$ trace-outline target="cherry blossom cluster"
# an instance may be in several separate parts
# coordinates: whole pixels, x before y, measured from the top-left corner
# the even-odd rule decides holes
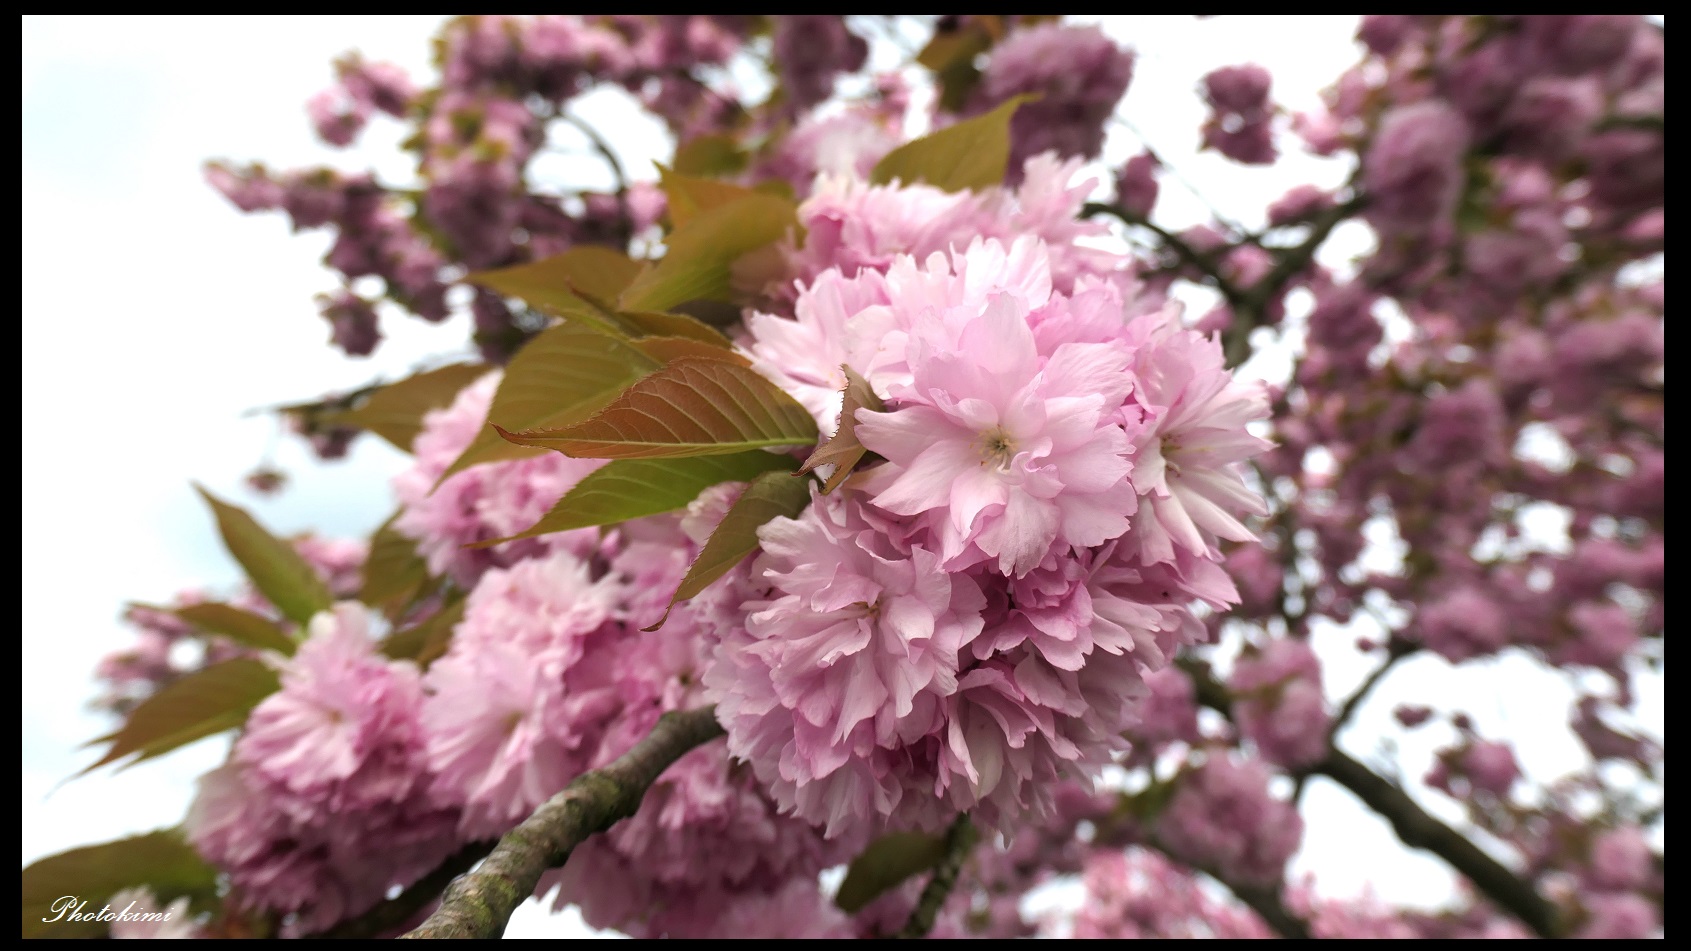
[[[531,167],[540,148],[557,135],[580,134],[579,120],[568,113],[570,102],[599,85],[621,87],[683,141],[733,130],[746,123],[772,131],[809,118],[812,107],[832,96],[836,77],[863,67],[868,45],[838,16],[749,17],[745,16],[487,15],[456,18],[443,31],[437,54],[441,85],[426,90],[395,66],[350,55],[335,63],[336,82],[306,104],[311,125],[322,142],[337,148],[351,145],[376,115],[385,114],[414,128],[405,148],[413,151],[421,189],[381,184],[368,174],[349,174],[325,167],[275,171],[260,165],[209,164],[208,181],[244,212],[285,210],[296,229],[330,228],[336,236],[326,262],[345,283],[324,302],[333,344],[351,356],[367,356],[382,339],[374,302],[353,292],[353,281],[379,279],[382,299],[430,322],[448,317],[447,287],[467,269],[490,268],[541,258],[580,244],[622,245],[654,222],[661,207],[648,183],[628,180],[608,148],[616,188],[553,194],[533,186]],[[785,96],[752,114],[719,80],[731,60],[745,49],[753,29],[771,31]],[[488,359],[503,363],[540,325],[496,295],[481,291],[471,301],[475,341]],[[771,154],[790,150],[783,135]],[[763,167],[780,175],[779,162]]]
[[[846,369],[866,380],[885,407],[855,409],[856,438],[880,459],[794,519],[776,519],[761,530],[762,552],[744,583],[754,592],[743,623],[726,627],[718,665],[708,674],[736,756],[749,760],[783,806],[837,834],[877,817],[896,826],[940,827],[958,810],[1000,827],[1048,810],[1057,780],[1094,776],[1118,749],[1145,672],[1160,668],[1202,629],[1186,606],[1197,600],[1221,609],[1236,598],[1214,545],[1253,537],[1240,518],[1263,510],[1235,467],[1264,447],[1245,425],[1267,411],[1263,394],[1230,379],[1217,344],[1181,327],[1177,308],[1133,300],[1124,264],[1056,279],[1054,260],[1075,260],[1072,247],[1029,235],[1007,243],[978,238],[940,253],[896,253],[900,224],[941,241],[947,213],[1020,218],[1044,196],[1069,196],[1071,168],[1047,158],[1033,160],[1013,203],[988,195],[962,199],[923,187],[870,189],[856,196],[882,213],[839,218],[889,223],[881,235],[811,232],[801,267],[832,251],[845,262],[800,285],[791,317],[757,313],[748,320],[746,348],[758,367],[810,408],[825,433],[840,418]],[[835,197],[825,188],[800,210],[808,218]]]

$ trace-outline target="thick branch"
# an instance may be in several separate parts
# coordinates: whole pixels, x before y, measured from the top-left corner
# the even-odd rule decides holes
[[[665,713],[651,733],[611,764],[578,777],[567,788],[538,807],[531,816],[505,835],[479,867],[456,878],[447,888],[438,909],[420,926],[403,938],[500,938],[514,909],[531,895],[545,870],[564,864],[574,846],[635,812],[648,787],[673,762],[692,749],[724,733],[710,707],[690,711]]]
[[[1309,774],[1326,776],[1347,789],[1390,823],[1403,844],[1433,852],[1466,878],[1492,902],[1518,918],[1541,937],[1558,937],[1561,931],[1553,905],[1544,899],[1529,880],[1521,878],[1456,830],[1426,812],[1407,793],[1331,745],[1325,760],[1308,769]],[[1192,677],[1198,702],[1231,717],[1231,700],[1224,685],[1216,681],[1205,664],[1183,660],[1179,665]]]
[[[1281,938],[1299,940],[1308,940],[1314,937],[1305,921],[1285,907],[1279,887],[1246,886],[1221,878],[1216,878],[1238,898],[1248,906]]]
[[[1561,932],[1554,906],[1545,900],[1529,882],[1516,875],[1466,837],[1421,809],[1406,793],[1339,750],[1333,748],[1325,760],[1313,768],[1313,773],[1326,776],[1348,789],[1391,824],[1399,839],[1409,846],[1431,851],[1447,862],[1497,905],[1514,915],[1541,937],[1559,937]]]
[[[924,938],[932,928],[940,910],[955,884],[965,858],[977,840],[977,833],[966,814],[960,814],[948,829],[945,844],[946,852],[920,896],[916,906],[904,926],[895,937],[902,939]]]
[[[1174,861],[1200,872],[1224,886],[1237,898],[1249,907],[1281,938],[1304,940],[1313,938],[1306,921],[1287,908],[1283,902],[1280,884],[1267,885],[1244,884],[1226,877],[1214,868],[1194,863],[1163,845],[1152,833],[1142,840],[1143,844],[1160,852]]]

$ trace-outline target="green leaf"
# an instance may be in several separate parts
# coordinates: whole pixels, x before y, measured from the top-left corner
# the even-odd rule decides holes
[[[594,246],[583,246],[539,262],[469,275],[466,280],[523,300],[543,311],[596,328],[613,336],[638,337],[650,335],[691,337],[727,349],[733,344],[717,330],[688,315],[664,312],[663,308],[616,310],[617,298],[643,267],[617,252]],[[676,178],[701,195],[707,207],[714,208],[755,193],[737,186],[707,180]]]
[[[860,407],[876,411],[884,411],[884,404],[867,382],[848,366],[842,365],[842,370],[848,381],[843,393],[842,408],[835,435],[813,452],[798,471],[802,473],[809,473],[818,466],[830,464],[836,467],[823,486],[823,495],[829,493],[843,482],[868,452],[859,441],[855,433],[856,420],[855,413]]]
[[[415,438],[422,428],[422,418],[428,411],[448,406],[462,389],[486,373],[489,368],[484,364],[455,364],[418,374],[379,388],[355,409],[327,414],[322,418],[325,425],[354,427],[369,430],[405,452],[410,452]]]
[[[439,611],[409,628],[395,632],[383,641],[380,649],[385,656],[397,660],[413,659],[423,670],[447,651],[454,629],[463,618],[466,602],[464,598],[458,597],[448,603]]]
[[[751,449],[814,444],[818,433],[808,410],[774,384],[748,367],[718,359],[683,357],[637,381],[594,417],[567,427],[513,432],[500,428],[501,436],[517,444],[553,449],[578,458],[661,458],[729,454]]]
[[[724,482],[748,481],[768,472],[793,472],[794,460],[789,456],[757,451],[728,455],[665,459],[618,459],[589,474],[534,525],[521,534],[471,545],[477,549],[513,540],[587,527],[607,525],[684,508],[708,488]]]
[[[213,510],[224,544],[258,590],[288,618],[304,625],[315,614],[330,607],[333,601],[330,591],[308,562],[288,543],[270,534],[244,510],[220,500],[196,484],[196,489]]]
[[[754,191],[764,194],[772,195],[797,204],[798,196],[791,182],[781,179],[770,178],[759,182],[752,187]]]
[[[22,938],[96,938],[108,936],[110,923],[99,921],[71,921],[61,911],[76,911],[77,903],[68,909],[54,910],[54,905],[69,896],[87,904],[79,913],[98,915],[114,894],[128,887],[147,886],[162,905],[181,897],[188,897],[195,911],[204,911],[216,904],[217,874],[192,848],[177,829],[156,831],[103,844],[80,847],[35,861],[22,871]]]
[[[178,609],[174,613],[182,619],[208,633],[223,636],[242,644],[264,650],[274,650],[286,655],[292,655],[298,644],[280,627],[269,619],[255,613],[224,603],[202,603]]]
[[[581,245],[557,255],[526,264],[496,270],[476,272],[466,275],[465,280],[508,296],[519,298],[538,307],[571,316],[576,316],[584,300],[604,305],[614,300],[639,275],[643,265],[612,249],[594,245]]]
[[[978,190],[1003,184],[1010,151],[1010,121],[1018,106],[1037,97],[1022,95],[1011,98],[989,113],[957,123],[895,149],[876,164],[871,177],[873,184],[887,184],[896,179],[906,184],[924,182],[946,191]]]
[[[775,517],[796,517],[810,501],[809,480],[796,478],[785,472],[764,473],[753,481],[724,517],[690,567],[671,599],[663,617],[645,630],[654,630],[662,626],[674,605],[692,598],[730,570],[759,546],[757,530]]]
[[[735,174],[744,169],[748,163],[749,157],[733,137],[725,134],[714,134],[695,137],[677,148],[673,163],[673,171],[682,175],[711,177]]]
[[[625,339],[603,333],[569,320],[536,336],[515,355],[505,372],[490,409],[489,421],[510,431],[568,426],[592,415],[637,379],[659,366]],[[476,464],[535,455],[533,450],[505,441],[492,426],[486,427],[443,474],[440,481]]]
[[[130,755],[137,754],[125,767],[167,753],[191,742],[244,724],[251,709],[280,687],[277,672],[255,658],[237,658],[195,671],[167,684],[132,710],[119,730],[97,739],[93,743],[110,741],[111,746],[100,760],[82,772],[87,772]]]
[[[369,552],[362,569],[362,583],[357,599],[365,604],[380,609],[391,620],[396,619],[419,598],[428,584],[429,578],[426,562],[416,551],[415,543],[392,528],[397,512],[373,534],[370,541]]]
[[[682,174],[659,166],[661,186],[666,194],[668,212],[673,229],[683,228],[699,214],[734,202],[758,193],[751,189],[721,181]]]
[[[619,298],[619,311],[666,311],[673,306],[700,298],[731,300],[730,270],[734,262],[745,254],[773,242],[797,227],[796,208],[790,200],[762,193],[751,193],[722,205],[699,211],[666,238],[667,253],[655,266],[641,273]]]
[[[850,864],[835,899],[836,905],[848,914],[856,913],[880,895],[912,877],[936,866],[946,855],[944,838],[915,832],[894,832],[876,839]]]

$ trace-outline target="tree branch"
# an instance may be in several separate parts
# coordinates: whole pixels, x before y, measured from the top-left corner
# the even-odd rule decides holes
[[[966,814],[960,814],[948,829],[945,842],[946,853],[934,870],[907,922],[895,937],[902,939],[924,938],[932,928],[940,910],[955,884],[965,858],[977,840],[977,832]]]
[[[1190,194],[1206,207],[1215,221],[1234,234],[1242,234],[1246,231],[1241,225],[1222,213],[1218,206],[1202,193],[1192,181],[1180,171],[1179,167],[1164,160],[1145,135],[1137,126],[1118,111],[1111,116],[1111,120],[1119,124],[1138,140],[1143,151],[1150,157]]]
[[[1344,702],[1334,717],[1328,733],[1328,742],[1331,747],[1338,733],[1349,721],[1356,710],[1389,671],[1401,660],[1413,654],[1419,649],[1419,645],[1391,636],[1388,630],[1387,657]]]
[[[651,733],[611,764],[580,776],[503,837],[479,867],[454,879],[443,894],[440,907],[421,925],[403,938],[500,938],[514,909],[531,895],[545,870],[562,865],[577,844],[635,812],[648,787],[670,764],[694,748],[723,734],[712,706],[689,711],[664,713]]]
[[[1326,758],[1306,772],[1327,777],[1347,789],[1389,822],[1403,844],[1434,853],[1467,879],[1492,902],[1519,919],[1542,938],[1561,937],[1562,929],[1554,906],[1540,895],[1531,881],[1521,878],[1462,834],[1426,812],[1405,792],[1330,744]],[[1199,702],[1231,718],[1231,700],[1224,685],[1215,680],[1206,664],[1184,659],[1179,666],[1191,676]]]
[[[1560,937],[1562,931],[1555,907],[1538,893],[1530,882],[1519,877],[1456,830],[1424,811],[1409,795],[1336,748],[1331,750],[1325,760],[1313,767],[1312,772],[1330,778],[1346,788],[1391,823],[1395,833],[1406,845],[1435,853],[1468,879],[1483,895],[1519,919],[1542,938]]]
[[[1176,862],[1202,873],[1228,889],[1233,895],[1250,908],[1282,939],[1308,940],[1314,937],[1309,930],[1308,923],[1284,905],[1280,882],[1271,886],[1242,884],[1228,878],[1213,868],[1195,863],[1169,849],[1152,834],[1146,834],[1141,843],[1156,850]]]
[[[1306,922],[1288,909],[1282,901],[1280,887],[1244,886],[1213,875],[1210,876],[1220,882],[1249,907],[1281,938],[1296,940],[1309,940],[1315,937],[1310,931]]]
[[[634,221],[629,199],[629,182],[622,163],[609,144],[592,125],[572,114],[559,110],[555,115],[560,119],[580,132],[607,163],[616,183],[616,196],[623,226],[623,251],[632,236]]]
[[[1081,217],[1091,217],[1101,214],[1112,215],[1126,224],[1145,228],[1155,234],[1162,243],[1177,254],[1182,260],[1194,267],[1212,283],[1230,306],[1236,308],[1244,302],[1244,293],[1219,271],[1216,256],[1200,252],[1179,236],[1117,205],[1098,203],[1088,203],[1083,206]]]
[[[1268,304],[1292,277],[1309,266],[1318,250],[1338,224],[1352,216],[1363,207],[1364,198],[1359,194],[1322,212],[1309,221],[1310,232],[1300,244],[1285,248],[1267,248],[1277,257],[1271,270],[1249,288],[1242,289],[1219,271],[1219,260],[1237,244],[1209,253],[1200,252],[1179,236],[1117,205],[1087,202],[1082,211],[1082,217],[1109,214],[1130,225],[1146,228],[1186,263],[1196,268],[1220,293],[1233,312],[1233,321],[1223,334],[1227,367],[1236,367],[1249,356],[1249,337],[1251,330],[1266,323],[1265,314]]]
[[[1363,207],[1364,199],[1358,194],[1316,216],[1310,223],[1310,232],[1300,244],[1284,249],[1272,249],[1276,255],[1276,262],[1268,274],[1241,295],[1238,301],[1228,300],[1234,309],[1234,320],[1224,333],[1226,364],[1229,368],[1239,366],[1249,355],[1249,335],[1253,329],[1266,324],[1265,315],[1268,303],[1283,290],[1288,281],[1312,262],[1317,251],[1338,224],[1352,216]]]

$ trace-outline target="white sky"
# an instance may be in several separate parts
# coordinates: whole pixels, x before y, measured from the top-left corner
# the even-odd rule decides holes
[[[188,481],[240,502],[277,533],[367,534],[392,511],[386,481],[406,459],[374,438],[360,438],[349,461],[320,467],[268,417],[243,417],[246,410],[399,376],[427,357],[464,347],[464,317],[434,328],[412,319],[385,319],[386,339],[373,360],[349,361],[330,351],[311,296],[334,285],[317,261],[327,248],[327,234],[291,235],[282,215],[242,216],[201,181],[200,164],[207,158],[260,159],[274,167],[326,162],[354,170],[374,166],[387,181],[409,180],[397,123],[380,117],[350,153],[315,145],[303,109],[305,98],[331,81],[330,59],[351,48],[427,76],[428,41],[440,17],[24,17],[22,45],[23,365],[22,860],[180,822],[196,776],[220,762],[225,742],[209,740],[117,775],[104,772],[57,786],[95,757],[75,747],[110,727],[86,711],[96,659],[130,640],[117,618],[127,600],[160,601],[187,587],[225,589],[238,579]],[[1340,163],[1300,159],[1265,169],[1243,168],[1212,154],[1195,155],[1202,109],[1194,92],[1199,76],[1216,66],[1254,61],[1271,68],[1279,102],[1301,109],[1355,57],[1352,17],[1223,17],[1208,21],[1169,16],[1104,18],[1111,33],[1141,51],[1123,114],[1217,208],[1254,225],[1268,201],[1298,182],[1337,185],[1349,170]],[[1532,725],[1565,722],[1568,689],[1526,663],[1508,659],[1454,670],[1433,660],[1406,665],[1365,709],[1346,745],[1358,755],[1370,753],[1397,697],[1465,705],[1486,731],[1516,739],[1529,772],[1555,775],[1579,761],[1571,736]],[[1440,863],[1404,853],[1383,822],[1362,814],[1344,792],[1316,784],[1304,800],[1310,828],[1294,869],[1314,871],[1327,893],[1356,893],[1366,879],[1386,899],[1432,904],[1449,894],[1451,875]],[[653,123],[618,128],[623,111],[610,99],[581,106],[638,170],[665,150]],[[269,452],[292,478],[287,492],[268,501],[245,491],[240,479]],[[1207,218],[1204,204],[1165,177],[1158,220],[1178,228]],[[1327,689],[1339,696],[1365,672],[1336,633]],[[1404,749],[1404,775],[1425,771],[1433,743],[1418,736]],[[530,913],[513,922],[512,934],[557,934],[558,923]],[[1661,734],[1660,682],[1646,688],[1647,720]],[[1117,163],[1138,149],[1126,131],[1114,138],[1106,158]],[[1353,233],[1338,245],[1354,252],[1366,238]]]

